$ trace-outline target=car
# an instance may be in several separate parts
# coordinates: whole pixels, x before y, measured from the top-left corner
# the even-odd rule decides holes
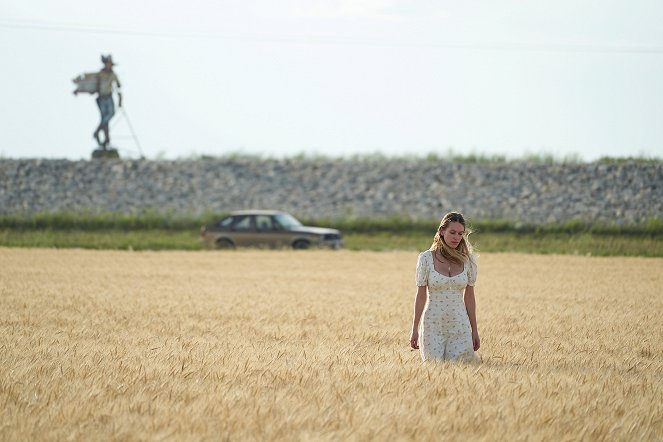
[[[237,247],[253,247],[306,249],[314,247],[325,247],[335,249],[341,248],[343,244],[340,230],[330,228],[305,226],[293,216],[286,212],[274,210],[242,210],[233,212],[228,216],[215,223],[202,226],[200,230],[201,239],[206,246],[222,249],[233,249]]]

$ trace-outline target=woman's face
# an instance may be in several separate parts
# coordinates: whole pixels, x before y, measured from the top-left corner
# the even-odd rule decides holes
[[[440,229],[444,242],[449,246],[455,249],[459,244],[463,237],[465,230],[464,226],[458,222],[452,222],[448,224],[447,229]]]

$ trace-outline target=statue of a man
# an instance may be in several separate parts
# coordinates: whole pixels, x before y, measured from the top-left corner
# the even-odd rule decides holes
[[[109,123],[115,112],[113,97],[114,85],[117,84],[118,104],[122,108],[122,101],[121,86],[118,78],[113,69],[114,64],[111,55],[105,56],[101,55],[101,59],[104,66],[97,75],[97,96],[96,100],[101,114],[101,120],[93,135],[99,145],[104,149],[110,144],[109,127]],[[103,142],[100,140],[99,131],[103,131],[105,138]]]

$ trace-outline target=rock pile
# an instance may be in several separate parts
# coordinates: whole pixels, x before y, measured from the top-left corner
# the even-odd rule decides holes
[[[383,217],[402,215],[417,219],[438,218],[448,210],[461,210],[471,219],[502,219],[539,224],[573,219],[630,224],[649,218],[663,219],[663,163],[597,163],[575,164],[487,163],[471,164],[436,161],[386,160],[369,161],[288,159],[278,160],[244,159],[180,161],[116,161],[16,160],[0,159],[0,214],[50,212],[101,212],[138,213],[149,211],[164,213],[197,215],[207,212],[221,213],[244,208],[277,208],[306,218]]]

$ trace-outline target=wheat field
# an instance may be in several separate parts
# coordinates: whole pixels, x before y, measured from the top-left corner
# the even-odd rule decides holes
[[[414,288],[415,252],[279,251],[138,252],[0,248],[0,395],[2,440],[471,440],[663,440],[663,259],[495,254],[481,254],[476,292],[482,363],[422,363],[418,354],[408,347]]]

